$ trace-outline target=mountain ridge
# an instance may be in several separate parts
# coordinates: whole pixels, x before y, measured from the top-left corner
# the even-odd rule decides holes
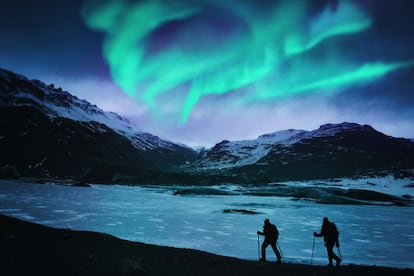
[[[218,143],[210,149],[205,150],[210,157],[214,156],[217,151],[226,151],[231,155],[239,155],[243,160],[242,164],[234,163],[228,164],[230,166],[237,166],[245,164],[249,164],[249,160],[246,160],[244,154],[250,154],[254,151],[259,154],[256,156],[251,158],[250,161],[258,160],[270,152],[272,146],[279,145],[287,147],[306,139],[319,138],[333,136],[339,133],[357,131],[363,131],[380,133],[370,126],[357,124],[358,123],[342,122],[344,123],[337,124],[329,123],[322,125],[317,129],[309,131],[304,130],[292,129],[283,130],[261,135],[257,139],[233,141],[224,140]],[[221,168],[225,168],[226,163],[221,164]],[[243,149],[247,149],[247,152],[243,152]],[[219,168],[220,164],[215,167]]]
[[[60,88],[56,88],[52,85],[47,85],[38,80],[30,80],[25,77],[6,70],[0,69],[0,102],[1,128],[0,132],[1,142],[0,147],[2,154],[0,158],[0,166],[14,166],[21,175],[53,177],[64,177],[84,179],[92,181],[111,181],[142,178],[148,181],[159,178],[161,174],[172,167],[191,161],[197,157],[197,153],[192,149],[184,145],[168,141],[134,127],[128,120],[112,112],[106,112],[84,100],[81,100]]]
[[[414,169],[414,141],[407,139],[393,137],[380,132],[368,125],[346,122],[338,124],[327,123],[312,131],[290,129],[264,134],[253,140],[230,141],[224,140],[207,149],[195,150],[183,144],[172,142],[141,130],[124,118],[113,112],[107,112],[84,100],[79,99],[68,92],[37,80],[30,80],[25,77],[0,68],[0,111],[1,115],[0,146],[1,151],[0,166],[12,166],[21,174],[26,176],[63,177],[82,179],[86,181],[142,183],[199,183],[236,182],[240,183],[337,177],[384,171],[405,171]]]
[[[0,77],[2,81],[0,88],[4,91],[9,91],[8,95],[4,93],[0,96],[0,103],[3,105],[25,105],[29,104],[36,107],[40,110],[44,111],[49,117],[63,117],[84,122],[93,121],[104,124],[122,134],[129,136],[132,141],[136,134],[141,134],[149,139],[157,140],[159,145],[168,147],[169,143],[175,144],[189,148],[189,147],[183,144],[175,143],[143,131],[131,123],[128,119],[110,111],[105,111],[83,99],[81,99],[60,88],[55,88],[53,84],[47,85],[39,80],[30,80],[24,76],[0,68]],[[150,145],[147,141],[142,141],[142,146],[135,141],[135,146],[140,146],[145,150],[145,144]],[[15,85],[19,82],[26,85]],[[18,91],[11,93],[14,89],[18,89]]]

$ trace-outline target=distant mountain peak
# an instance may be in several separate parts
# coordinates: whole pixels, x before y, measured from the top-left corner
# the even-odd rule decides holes
[[[50,117],[61,117],[83,122],[87,122],[94,121],[103,124],[120,132],[126,133],[131,132],[137,133],[138,132],[143,133],[140,129],[133,125],[126,119],[115,113],[105,111],[83,99],[80,99],[59,87],[58,89],[52,84],[47,85],[39,80],[30,80],[25,77],[6,70],[0,69],[0,88],[3,92],[0,96],[0,105],[13,106],[31,105],[46,113]]]
[[[85,100],[80,99],[61,88],[57,88],[52,84],[47,85],[39,80],[30,80],[24,76],[0,68],[0,138],[2,142],[0,146],[0,165],[7,164],[16,167],[18,171],[24,175],[33,175],[98,179],[105,181],[113,179],[151,179],[163,177],[160,172],[191,161],[197,158],[197,152],[185,145],[168,141],[141,130],[121,116],[113,112],[105,111]]]
[[[0,95],[0,105],[7,106],[22,106],[29,105],[37,108],[51,118],[60,117],[82,122],[98,122],[129,138],[134,146],[143,150],[161,147],[172,148],[176,146],[191,149],[188,146],[172,142],[143,131],[133,124],[127,119],[113,112],[105,111],[83,99],[80,99],[59,87],[55,88],[54,84],[47,85],[39,80],[30,80],[24,76],[0,68],[0,88],[2,93]]]
[[[391,137],[379,132],[370,126],[349,122],[323,124],[319,128],[310,131],[293,129],[287,129],[261,135],[255,139],[236,141],[223,140],[210,149],[200,149],[196,151],[185,145],[169,141],[140,130],[123,117],[115,113],[104,111],[85,100],[79,99],[68,92],[51,84],[47,85],[39,80],[30,80],[25,77],[0,68],[0,140],[0,164],[15,166],[19,172],[34,175],[64,177],[68,176],[115,181],[122,179],[149,181],[178,182],[186,178],[189,184],[198,181],[202,183],[219,181],[216,176],[239,181],[268,181],[272,182],[287,179],[311,179],[349,175],[365,171],[374,171],[408,169],[414,168],[414,144],[412,140]]]
[[[405,142],[389,136],[377,131],[369,125],[362,125],[350,122],[344,122],[336,124],[332,123],[322,125],[317,129],[309,131],[292,129],[278,131],[262,135],[253,140],[235,141],[230,141],[224,140],[205,152],[202,158],[196,161],[194,165],[198,170],[228,170],[250,166],[257,166],[261,167],[273,164],[282,164],[282,166],[287,166],[296,162],[301,162],[310,158],[317,160],[316,156],[324,156],[323,160],[329,160],[331,155],[333,159],[332,162],[335,163],[335,154],[340,154],[344,151],[344,155],[351,155],[356,152],[360,153],[363,158],[369,158],[377,153],[365,153],[370,151],[382,143],[389,145],[394,143],[397,148]]]
[[[320,126],[318,130],[323,131],[329,130],[330,131],[348,131],[361,130],[372,131],[374,130],[371,126],[367,125],[361,125],[357,123],[348,122],[344,122],[342,123],[336,124],[328,123]]]
[[[345,122],[336,124],[330,123],[322,125],[317,129],[309,132],[309,136],[310,135],[314,137],[331,136],[337,135],[341,133],[352,132],[377,132],[375,129],[368,125],[361,125],[356,123]]]

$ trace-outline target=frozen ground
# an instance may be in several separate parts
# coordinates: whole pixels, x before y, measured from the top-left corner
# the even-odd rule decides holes
[[[414,208],[410,206],[396,206],[386,198],[379,202],[376,193],[371,201],[372,194],[357,193],[358,201],[343,200],[343,194],[337,195],[336,189],[369,189],[400,197],[410,198],[414,190],[411,180],[396,180],[389,178],[383,179],[343,180],[327,183],[317,182],[276,184],[259,187],[221,186],[209,187],[183,187],[177,186],[135,187],[114,185],[110,186],[97,185],[87,188],[48,184],[44,185],[9,181],[0,181],[0,213],[53,227],[104,232],[129,240],[161,245],[198,249],[218,254],[247,259],[258,259],[258,238],[255,231],[261,230],[264,218],[268,218],[279,227],[280,234],[279,243],[285,261],[305,263],[311,263],[313,239],[312,232],[319,231],[323,216],[327,216],[338,225],[340,233],[340,248],[343,258],[343,264],[359,264],[414,268]],[[313,264],[327,264],[326,252],[321,237],[315,240]],[[274,255],[269,247],[267,252],[269,259],[274,260]],[[317,202],[335,202],[336,204],[322,204]],[[367,198],[360,200],[361,194]],[[285,191],[281,194],[278,187]],[[337,197],[341,200],[329,199]]]

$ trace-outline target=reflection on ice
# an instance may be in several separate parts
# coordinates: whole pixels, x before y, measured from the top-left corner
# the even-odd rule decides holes
[[[266,190],[266,196],[258,196],[251,193],[251,187],[225,186],[216,186],[196,191],[198,187],[155,187],[147,188],[137,187],[93,185],[88,189],[58,185],[18,184],[5,182],[0,184],[0,213],[55,227],[104,232],[125,239],[160,245],[198,249],[218,254],[247,259],[258,259],[256,230],[261,230],[264,218],[268,218],[277,225],[280,232],[279,244],[283,252],[285,261],[309,263],[312,253],[313,231],[319,231],[323,217],[327,216],[338,225],[340,233],[341,251],[344,259],[343,264],[350,263],[414,268],[414,208],[397,206],[346,204],[319,204],[311,200],[304,200],[287,196],[280,197],[268,192],[284,186],[254,187],[255,190]],[[326,252],[322,239],[316,239],[313,264],[327,264]],[[368,194],[358,191],[357,196]],[[312,192],[322,191],[313,187]],[[275,257],[268,251],[270,259]],[[239,210],[231,212],[223,212],[226,210]],[[176,191],[186,190],[185,194]],[[284,192],[293,192],[286,188]]]
[[[354,241],[360,243],[368,243],[371,241],[367,240],[355,239],[351,239]]]
[[[148,221],[161,223],[165,221],[163,219],[151,218],[149,219],[148,220]]]
[[[225,236],[230,236],[231,234],[227,232],[219,231],[215,231],[215,234]]]

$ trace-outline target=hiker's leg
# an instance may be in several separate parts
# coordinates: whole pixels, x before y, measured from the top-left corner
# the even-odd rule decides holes
[[[335,255],[333,252],[333,244],[329,243],[328,242],[326,246],[327,248],[328,257],[329,265],[331,266],[333,265],[332,261]]]
[[[262,260],[265,261],[266,261],[266,248],[269,244],[269,242],[265,239],[262,244],[262,249],[261,247],[262,255]]]
[[[333,250],[333,246],[332,248],[332,256],[334,260],[335,258],[336,264],[337,262],[338,266],[341,261],[341,258],[336,255]]]
[[[333,247],[332,249],[332,258],[335,259],[336,263],[337,262],[341,259],[333,252]]]
[[[276,245],[276,241],[274,242],[273,243],[272,241],[271,246],[277,258],[277,260],[280,260],[281,259],[281,255]]]

